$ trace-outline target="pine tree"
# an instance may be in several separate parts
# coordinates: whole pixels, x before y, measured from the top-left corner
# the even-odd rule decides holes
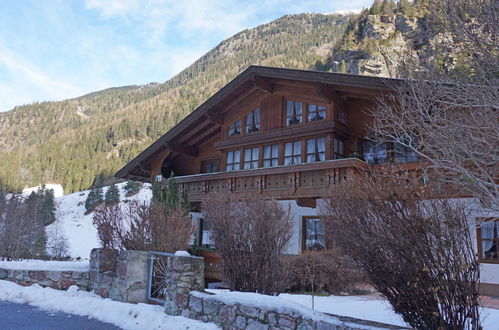
[[[119,190],[116,184],[111,184],[113,185],[109,186],[105,194],[105,203],[107,206],[115,204],[120,202],[120,195]]]
[[[39,211],[41,220],[44,226],[46,226],[52,223],[56,220],[55,214],[54,193],[52,189],[47,190],[44,186],[40,191],[41,193],[39,197],[41,199],[41,203]]]
[[[85,207],[87,212],[88,213],[92,212],[99,204],[103,202],[103,191],[101,187],[97,187],[99,188],[95,188],[91,189],[85,203]]]
[[[374,0],[374,1],[370,9],[370,14],[374,15],[378,15],[381,14],[382,1],[380,0]]]
[[[140,191],[142,187],[142,183],[138,181],[129,180],[124,187],[124,189],[126,193],[127,196],[131,196],[134,195]]]
[[[381,7],[381,13],[388,15],[392,15],[394,13],[395,5],[394,1],[392,0],[383,0]]]

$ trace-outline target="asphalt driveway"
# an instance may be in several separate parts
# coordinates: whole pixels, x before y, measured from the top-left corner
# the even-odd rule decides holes
[[[2,301],[0,301],[0,329],[5,330],[15,329],[32,330],[52,330],[69,329],[108,330],[121,329],[114,325],[98,321],[85,317],[59,312],[48,312],[33,306]]]

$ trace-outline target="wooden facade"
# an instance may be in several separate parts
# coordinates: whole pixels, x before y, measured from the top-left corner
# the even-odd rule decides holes
[[[159,174],[167,178],[173,171],[182,190],[187,191],[192,202],[200,202],[204,193],[224,191],[237,194],[242,197],[256,194],[281,199],[292,199],[313,205],[309,200],[327,195],[331,186],[353,175],[357,169],[365,169],[371,166],[361,160],[362,146],[369,117],[366,112],[374,103],[377,97],[390,92],[389,86],[399,80],[331,73],[252,66],[223,88],[117,173],[118,177],[143,181],[153,181]]]

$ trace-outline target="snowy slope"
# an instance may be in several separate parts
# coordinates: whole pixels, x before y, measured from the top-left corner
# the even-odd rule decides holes
[[[59,236],[64,238],[69,249],[69,255],[73,258],[89,259],[90,252],[92,248],[101,247],[97,237],[97,231],[92,222],[93,213],[85,216],[85,201],[90,190],[83,191],[55,198],[56,210],[56,221],[47,227],[46,230],[49,242]],[[122,203],[125,199],[131,201],[150,201],[152,192],[149,185],[144,184],[139,193],[130,197],[125,197],[125,193],[123,189],[126,183],[118,184],[120,192],[120,199]],[[104,194],[108,188],[104,187]]]

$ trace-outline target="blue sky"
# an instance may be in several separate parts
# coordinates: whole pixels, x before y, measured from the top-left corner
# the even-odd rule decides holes
[[[0,112],[8,110],[18,105],[47,100],[61,100],[110,87],[155,82],[164,82],[225,39],[242,30],[268,22],[284,15],[308,12],[327,13],[343,9],[358,9],[369,6],[372,0],[305,0],[255,0],[251,1],[223,0],[13,0],[0,0]]]

